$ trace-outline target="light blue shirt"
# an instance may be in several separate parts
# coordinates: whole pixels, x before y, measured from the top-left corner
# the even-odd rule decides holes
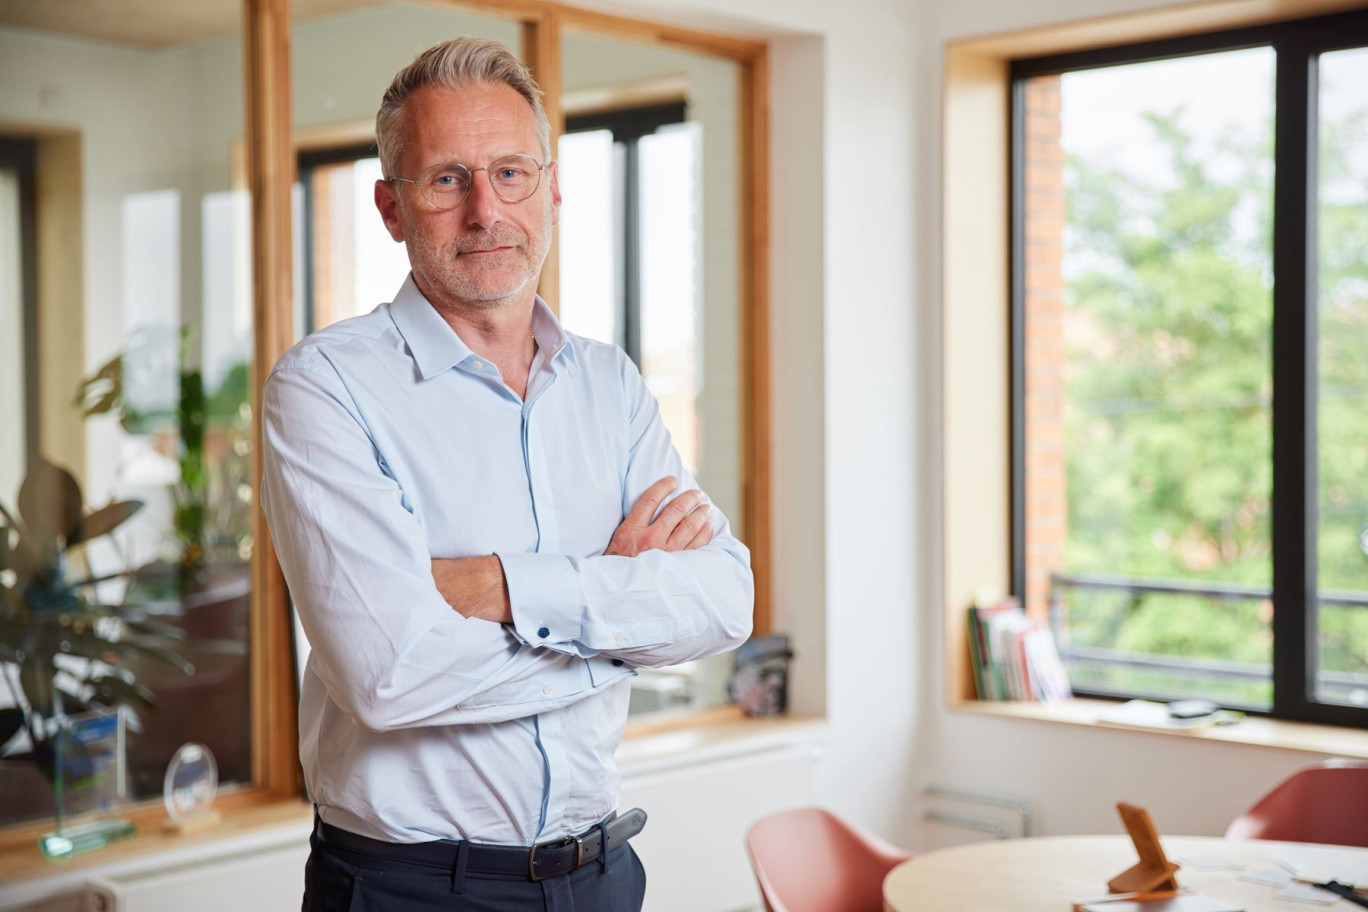
[[[304,671],[300,705],[300,749],[307,787],[325,821],[355,833],[396,842],[454,839],[526,845],[583,831],[617,807],[619,779],[612,757],[622,737],[633,668],[669,666],[734,648],[750,634],[753,600],[749,554],[714,507],[712,542],[697,550],[604,557],[611,535],[646,488],[667,474],[681,478],[680,492],[698,486],[685,470],[636,367],[618,348],[565,333],[539,298],[531,322],[538,346],[524,401],[504,384],[496,367],[471,351],[418,290],[410,276],[393,303],[310,335],[282,357],[265,385],[263,504],[286,581],[312,650]],[[463,618],[435,588],[429,560],[493,554],[504,564],[514,624]]]

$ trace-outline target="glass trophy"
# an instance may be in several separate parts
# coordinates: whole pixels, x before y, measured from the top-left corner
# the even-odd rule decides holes
[[[60,720],[54,739],[54,808],[55,830],[40,837],[40,848],[48,857],[66,857],[101,847],[115,839],[133,835],[134,825],[116,815],[126,796],[125,746],[126,724],[121,708],[107,708],[66,717]]]
[[[168,767],[164,780],[164,804],[169,816],[167,827],[185,834],[196,832],[215,825],[222,819],[212,806],[216,796],[218,783],[217,765],[213,753],[204,745],[192,742],[184,745],[179,749]]]

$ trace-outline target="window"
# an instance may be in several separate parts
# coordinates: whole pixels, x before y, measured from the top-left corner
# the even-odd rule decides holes
[[[302,230],[296,240],[303,288],[297,290],[297,298],[303,302],[301,335],[321,329],[337,321],[371,312],[379,302],[391,300],[403,283],[409,270],[405,244],[393,242],[374,205],[374,183],[381,178],[381,165],[373,143],[365,145],[302,153],[299,157],[299,225]]]
[[[1030,611],[1055,625],[1076,692],[1103,696],[1207,697],[1225,705],[1295,719],[1368,725],[1368,314],[1368,48],[1368,15],[1356,14],[1013,63],[1013,585]]]
[[[636,362],[646,382],[661,403],[662,416],[688,469],[696,474],[699,466],[697,400],[700,392],[701,252],[701,124],[686,121],[684,103],[570,118],[558,145],[563,189],[571,191],[560,236],[561,318],[570,330],[619,345]]]

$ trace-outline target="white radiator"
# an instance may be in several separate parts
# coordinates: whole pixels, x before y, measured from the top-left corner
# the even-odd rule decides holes
[[[192,860],[131,869],[86,882],[83,912],[243,912],[297,912],[302,900],[304,866],[309,852],[306,832],[302,840],[297,833],[277,841]]]

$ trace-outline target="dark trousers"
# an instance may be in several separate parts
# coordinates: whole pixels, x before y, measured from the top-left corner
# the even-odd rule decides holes
[[[399,861],[362,854],[320,842],[315,829],[305,873],[304,912],[476,912],[640,912],[646,885],[645,869],[628,843],[609,851],[605,864],[597,859],[569,873],[537,882],[519,876],[440,871]]]

